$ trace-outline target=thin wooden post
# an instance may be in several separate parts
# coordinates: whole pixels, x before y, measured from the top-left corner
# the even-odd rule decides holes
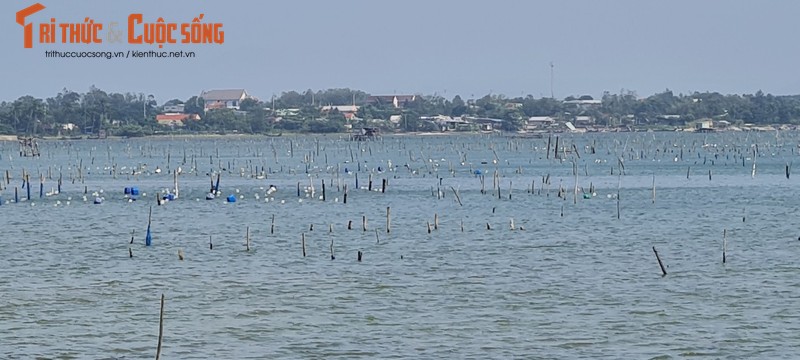
[[[654,253],[656,257],[660,268],[662,272],[662,276],[666,276],[667,274],[667,273],[658,253],[656,250],[657,249],[653,246],[652,248]]]
[[[249,251],[250,251],[250,235],[249,226],[247,226],[246,229],[246,239],[245,237],[246,243],[246,250]]]
[[[159,323],[158,343],[157,345],[156,360],[159,360],[161,354],[163,335],[163,319],[165,303],[165,297],[163,293],[162,293],[161,297]]]
[[[656,177],[655,178],[655,172],[653,175],[652,188],[652,203],[655,204],[656,200],[656,188],[655,181]]]
[[[391,216],[390,207],[387,207],[386,214],[386,232],[389,233],[390,233],[391,229]]]
[[[306,257],[305,238],[305,234],[303,233],[301,233],[301,239],[302,253],[303,257]]]
[[[362,228],[365,233],[367,230],[367,223],[366,216],[362,216]]]
[[[726,254],[727,244],[726,233],[726,229],[724,229],[723,232],[723,240],[722,259],[722,263],[725,264],[726,262]]]

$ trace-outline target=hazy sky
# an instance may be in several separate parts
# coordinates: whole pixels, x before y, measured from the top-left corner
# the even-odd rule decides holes
[[[146,21],[154,22],[160,15],[168,22],[189,22],[202,12],[205,22],[223,22],[225,44],[165,45],[165,50],[196,51],[196,59],[46,59],[44,50],[158,50],[156,45],[105,44],[93,45],[40,44],[35,40],[33,49],[23,49],[23,28],[14,22],[15,12],[36,2],[15,0],[0,2],[5,21],[0,22],[2,45],[2,83],[0,100],[13,100],[24,95],[52,97],[63,88],[83,92],[93,85],[110,92],[141,92],[155,95],[160,102],[173,98],[185,99],[209,88],[243,88],[263,100],[284,91],[346,87],[360,89],[373,94],[416,93],[469,97],[498,93],[511,97],[530,94],[536,97],[550,96],[550,62],[554,63],[554,96],[583,95],[599,96],[605,91],[633,90],[643,97],[668,88],[675,92],[714,91],[725,93],[752,93],[760,89],[772,94],[800,94],[800,78],[796,69],[800,63],[800,21],[800,1],[641,1],[490,1],[383,0],[269,1],[88,1],[40,0],[47,8],[27,20],[37,24],[55,17],[57,22],[82,22],[86,16],[103,23],[118,21],[124,28],[129,13],[142,13]]]

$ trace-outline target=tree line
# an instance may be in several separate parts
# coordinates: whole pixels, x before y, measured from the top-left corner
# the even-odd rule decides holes
[[[441,115],[455,117],[465,116],[504,119],[502,129],[511,131],[520,129],[531,116],[548,116],[566,121],[578,116],[591,116],[598,126],[645,125],[668,124],[677,125],[700,119],[728,120],[732,123],[772,124],[800,124],[800,95],[776,96],[758,91],[753,94],[722,94],[715,92],[698,92],[677,95],[668,90],[642,98],[632,91],[606,92],[599,101],[582,102],[569,100],[596,100],[589,96],[569,96],[565,100],[531,96],[510,98],[503,95],[489,94],[480,98],[464,100],[459,94],[450,99],[436,94],[421,96],[398,107],[390,103],[368,103],[369,94],[360,90],[348,89],[308,90],[303,92],[289,91],[267,99],[248,99],[241,102],[239,110],[219,109],[205,112],[203,99],[197,96],[184,100],[174,99],[159,105],[152,94],[107,92],[94,87],[83,93],[64,89],[54,96],[45,99],[23,96],[13,101],[0,102],[0,134],[34,135],[41,136],[97,134],[101,129],[113,135],[138,136],[176,130],[156,124],[156,115],[162,112],[164,106],[183,102],[186,113],[200,114],[201,121],[188,121],[179,131],[226,133],[323,132],[343,132],[348,122],[354,126],[372,126],[394,131],[435,131],[437,126],[421,117]],[[360,107],[355,119],[346,120],[344,115],[335,110],[324,112],[320,110],[327,105],[356,105]]]

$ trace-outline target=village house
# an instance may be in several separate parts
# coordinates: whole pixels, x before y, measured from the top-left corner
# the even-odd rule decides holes
[[[525,129],[529,131],[531,130],[535,130],[547,128],[551,126],[555,123],[555,119],[549,116],[531,116],[526,120]]]
[[[392,104],[394,108],[403,108],[408,104],[417,100],[417,95],[380,95],[378,96],[369,96],[367,100],[367,104],[376,105],[381,105]]]
[[[356,115],[360,106],[354,105],[329,105],[321,107],[321,111],[324,115],[332,111],[336,111],[340,113],[344,116],[347,121],[354,121],[358,119]]]
[[[175,103],[177,104],[164,105],[163,110],[164,113],[183,113],[185,109],[185,107],[183,103]]]
[[[159,125],[174,126],[184,126],[184,122],[189,121],[200,121],[200,116],[196,114],[170,113],[166,114],[160,114],[156,115],[156,120]]]
[[[244,99],[251,98],[244,89],[228,89],[224,90],[215,90],[203,91],[200,96],[205,101],[204,110],[206,111],[214,109],[231,109],[238,110],[241,103]]]
[[[594,125],[595,121],[594,117],[584,115],[574,116],[574,124],[577,126],[589,126]]]

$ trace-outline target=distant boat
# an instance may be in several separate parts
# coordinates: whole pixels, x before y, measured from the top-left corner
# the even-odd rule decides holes
[[[280,133],[276,133],[278,134],[271,133],[265,134],[265,136],[270,137],[280,137],[282,136],[282,132]]]

